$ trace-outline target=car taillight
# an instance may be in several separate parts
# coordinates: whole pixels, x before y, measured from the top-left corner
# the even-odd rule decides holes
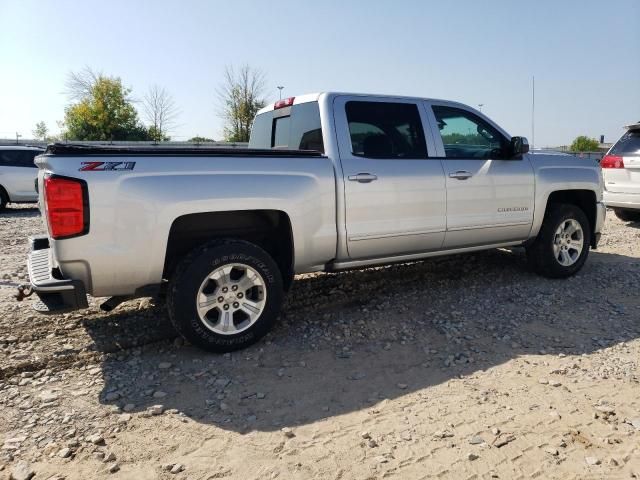
[[[274,109],[278,109],[288,107],[293,105],[295,98],[296,97],[289,97],[289,98],[278,100],[274,105]]]
[[[623,157],[614,155],[605,155],[600,163],[601,168],[611,168],[616,169],[625,168],[624,164]]]
[[[86,183],[81,180],[53,176],[44,178],[44,195],[46,216],[50,235],[53,239],[67,238],[84,234],[88,232],[89,224],[88,197]]]

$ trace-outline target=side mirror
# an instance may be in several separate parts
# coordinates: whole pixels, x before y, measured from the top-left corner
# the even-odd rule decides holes
[[[516,157],[529,152],[529,146],[528,141],[525,137],[515,136],[510,139],[510,152],[512,157]]]

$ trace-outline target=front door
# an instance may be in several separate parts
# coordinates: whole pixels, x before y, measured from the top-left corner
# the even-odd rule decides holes
[[[413,100],[342,96],[335,99],[334,108],[344,186],[347,247],[350,258],[355,260],[424,252],[442,248],[446,225],[446,204],[445,181],[441,160],[428,158],[428,148],[435,148],[430,130],[422,126],[427,121],[424,108]]]
[[[447,202],[447,231],[444,243],[444,248],[459,248],[470,246],[495,244],[523,240],[528,237],[533,220],[534,204],[534,175],[532,167],[526,155],[517,159],[509,158],[509,139],[492,124],[472,111],[446,104],[431,103],[436,141],[442,161],[446,178]]]

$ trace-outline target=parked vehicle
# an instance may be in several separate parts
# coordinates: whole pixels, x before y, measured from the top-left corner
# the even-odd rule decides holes
[[[165,293],[170,317],[178,331],[193,344],[218,353],[248,346],[266,334],[278,315],[283,297],[297,273],[341,270],[500,247],[525,246],[532,269],[550,278],[567,277],[582,269],[590,248],[596,248],[606,212],[602,201],[602,176],[598,164],[575,157],[529,154],[526,138],[512,137],[483,114],[461,103],[417,98],[331,93],[322,93],[281,100],[261,110],[255,120],[248,150],[202,149],[122,148],[52,145],[36,161],[40,169],[38,179],[48,235],[30,239],[32,250],[28,262],[31,287],[42,299],[36,308],[50,312],[87,307],[86,292],[96,296],[114,296],[101,306],[107,311],[126,298]]]
[[[35,180],[37,176],[36,166],[34,162],[35,156],[45,151],[39,147],[21,146],[17,145],[13,146],[0,146],[0,211],[4,209],[9,202],[37,202],[38,196],[35,187]]]
[[[604,203],[613,209],[617,217],[624,221],[640,221],[640,122],[627,126],[625,132],[621,137],[610,149],[600,162],[603,170],[604,184]]]

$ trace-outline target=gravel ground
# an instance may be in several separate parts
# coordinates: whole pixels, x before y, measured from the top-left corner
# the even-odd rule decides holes
[[[109,314],[100,313],[95,299],[89,310],[46,317],[35,314],[27,302],[14,302],[15,285],[26,280],[26,236],[42,231],[40,213],[30,206],[13,206],[0,215],[0,404],[0,478],[72,479],[101,478],[277,479],[480,478],[640,478],[640,224],[624,224],[609,214],[600,248],[592,253],[582,273],[570,279],[553,281],[529,273],[522,250],[499,250],[346,273],[307,275],[296,280],[277,327],[264,341],[244,351],[219,356],[201,352],[177,338],[162,307],[145,298],[125,303]]]

